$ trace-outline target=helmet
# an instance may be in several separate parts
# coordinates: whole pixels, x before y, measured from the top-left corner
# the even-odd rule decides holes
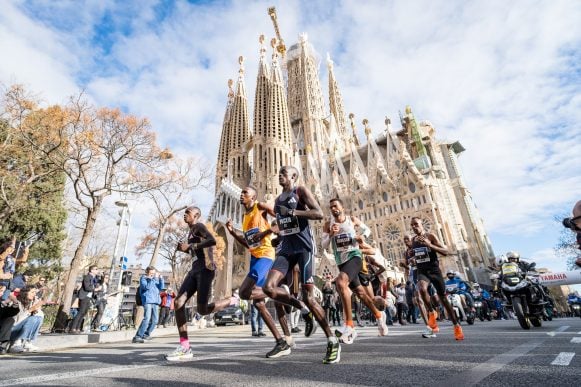
[[[450,269],[450,270],[447,271],[446,276],[450,275],[451,274],[455,276],[456,276],[456,272],[455,271]]]
[[[521,255],[517,252],[513,251],[508,251],[510,252],[507,252],[506,256],[509,261],[512,259],[517,260],[515,261],[519,262],[520,256]]]
[[[506,256],[502,255],[500,255],[497,259],[497,265],[500,266],[506,261]]]
[[[480,288],[480,284],[476,282],[474,284],[473,282],[473,287],[476,288]]]

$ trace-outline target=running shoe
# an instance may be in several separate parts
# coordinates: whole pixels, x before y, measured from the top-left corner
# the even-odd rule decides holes
[[[338,363],[340,360],[340,354],[341,350],[340,343],[338,342],[334,343],[329,341],[327,345],[327,350],[326,355],[323,361],[324,364],[329,364]]]
[[[172,352],[166,355],[165,356],[166,360],[169,361],[177,361],[188,360],[193,358],[193,354],[192,353],[191,348],[185,348],[181,345],[178,345],[176,349]]]
[[[344,327],[336,329],[335,331],[335,335],[339,340],[340,343],[351,344],[353,343],[355,339],[358,335],[356,330],[353,328],[349,326],[344,326]]]
[[[37,352],[39,351],[39,347],[35,346],[31,341],[25,341],[23,345],[24,350],[28,352]]]
[[[305,322],[305,335],[306,337],[310,337],[316,330],[316,325],[315,325],[313,316],[312,312],[307,312],[309,313],[302,314],[302,316]]]
[[[433,330],[429,327],[427,325],[426,328],[424,332],[422,333],[422,337],[425,338],[435,338],[437,337]]]
[[[428,326],[433,330],[437,328],[437,321],[438,315],[436,311],[431,311],[433,312],[429,312],[428,321]]]
[[[464,336],[462,328],[459,324],[455,325],[454,326],[454,336],[457,341],[459,341],[464,340]]]
[[[291,349],[287,342],[283,340],[279,341],[281,342],[277,342],[272,350],[266,354],[266,358],[277,358],[283,356],[289,355],[291,353]]]
[[[388,334],[388,328],[386,322],[386,317],[385,313],[381,312],[381,317],[377,320],[378,324],[379,337],[380,336],[387,336]]]

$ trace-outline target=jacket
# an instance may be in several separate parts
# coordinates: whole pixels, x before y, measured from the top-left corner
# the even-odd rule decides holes
[[[160,293],[161,301],[161,305],[162,307],[166,307],[167,301],[169,296],[170,302],[170,310],[174,310],[174,303],[176,295],[176,293],[172,291],[172,292],[169,293],[165,291]]]
[[[155,304],[159,305],[161,302],[160,292],[165,286],[163,277],[153,278],[149,278],[145,275],[142,275],[140,279],[140,291],[142,303],[143,305],[148,304]]]
[[[94,289],[95,289],[96,285],[96,278],[89,274],[86,274],[83,278],[81,289],[79,291],[78,296],[79,300],[83,300],[88,298],[92,298]]]

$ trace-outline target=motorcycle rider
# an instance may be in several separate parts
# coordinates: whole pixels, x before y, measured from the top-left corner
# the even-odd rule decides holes
[[[463,305],[467,305],[471,312],[475,312],[474,304],[474,300],[471,293],[471,288],[469,284],[461,278],[460,274],[452,270],[448,270],[446,274],[447,280],[445,284],[447,288],[452,286],[458,289],[458,293],[462,300]]]

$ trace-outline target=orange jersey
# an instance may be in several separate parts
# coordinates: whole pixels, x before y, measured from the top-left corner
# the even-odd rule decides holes
[[[263,217],[263,211],[258,209],[258,203],[255,203],[252,209],[249,213],[245,213],[243,218],[242,227],[243,234],[252,255],[257,258],[269,258],[274,260],[275,254],[275,249],[272,247],[270,234],[262,239],[258,239],[254,236],[259,233],[264,231],[270,229],[269,222]]]

